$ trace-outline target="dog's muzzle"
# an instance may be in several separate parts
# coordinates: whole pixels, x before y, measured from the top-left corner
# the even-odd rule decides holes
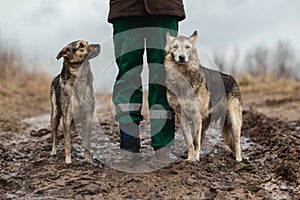
[[[185,62],[186,58],[185,55],[179,55],[178,58],[179,58],[179,62]]]
[[[188,59],[186,55],[182,54],[178,55],[176,58],[175,56],[175,61],[177,61],[179,63],[184,63],[188,62]]]
[[[97,57],[99,55],[101,48],[100,44],[90,44],[95,47],[93,49],[86,57],[86,59],[89,59],[87,60]]]

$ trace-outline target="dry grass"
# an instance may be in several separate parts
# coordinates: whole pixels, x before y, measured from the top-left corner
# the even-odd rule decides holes
[[[0,46],[0,111],[0,122],[12,122],[17,121],[22,118],[27,117],[44,112],[49,111],[49,91],[50,79],[45,74],[38,72],[29,72],[28,67],[23,60],[21,55],[17,52],[12,49]]]
[[[283,78],[277,79],[272,76],[258,77],[252,77],[249,75],[241,75],[239,79],[239,85],[240,83],[242,93],[263,93],[267,94],[274,93],[287,93],[300,92],[300,82],[292,79]]]
[[[239,80],[240,84],[244,106],[242,107],[246,110],[250,109],[251,110],[253,109],[268,116],[272,118],[279,118],[282,120],[293,122],[294,121],[299,121],[300,105],[300,82],[294,80],[283,78],[277,80],[271,77],[262,77],[252,78],[249,76],[244,76]]]

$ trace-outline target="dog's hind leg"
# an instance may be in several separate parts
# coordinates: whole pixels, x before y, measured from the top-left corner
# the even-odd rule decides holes
[[[241,106],[234,106],[227,110],[227,113],[225,123],[223,129],[223,136],[225,140],[225,142],[229,147],[235,156],[237,161],[242,161],[241,153],[240,138],[241,129],[242,123],[242,115]]]
[[[242,110],[241,106],[237,105],[234,110],[230,111],[229,113],[231,121],[232,128],[235,147],[235,156],[237,161],[242,161],[241,151],[240,138],[242,123]]]
[[[63,117],[64,133],[65,145],[64,143],[65,151],[65,162],[66,164],[70,164],[72,163],[71,156],[71,148],[70,139],[71,123],[72,119],[69,113],[70,112],[65,112],[67,113],[66,116]]]
[[[52,142],[53,140],[51,155],[56,155],[57,151],[57,132],[59,124],[60,119],[60,115],[59,115],[56,113],[51,115],[51,120],[52,136]]]
[[[224,137],[225,142],[233,153],[235,153],[235,149],[234,140],[233,136],[231,123],[228,118],[230,117],[228,116],[226,116],[225,122],[223,128],[222,133],[223,139]]]
[[[52,100],[51,104],[52,108],[51,119],[52,137],[52,148],[51,155],[56,155],[57,151],[57,133],[60,120],[61,115],[58,110],[55,101],[55,97],[51,97],[54,98],[54,103]]]

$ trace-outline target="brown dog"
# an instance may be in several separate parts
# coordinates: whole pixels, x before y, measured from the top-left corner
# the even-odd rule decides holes
[[[224,126],[222,131],[225,141],[238,161],[242,161],[240,142],[240,135],[242,123],[242,101],[239,86],[234,77],[214,70],[208,69],[200,65],[195,45],[195,41],[197,37],[197,32],[195,31],[192,36],[188,37],[183,36],[173,37],[168,32],[166,36],[167,44],[165,49],[167,54],[164,63],[166,70],[166,82],[168,90],[167,96],[169,102],[179,119],[184,137],[187,145],[188,157],[188,161],[199,161],[199,155],[203,141],[202,136],[209,125],[211,119],[216,120],[222,118],[224,122]],[[213,86],[209,88],[209,82]],[[217,99],[216,96],[223,96]],[[210,116],[216,117],[214,119]]]
[[[97,56],[100,52],[100,44],[90,44],[86,41],[78,40],[80,41],[75,41],[69,44],[60,51],[57,56],[56,59],[64,58],[62,71],[59,75],[55,77],[51,84],[51,95],[50,93],[52,114],[51,115],[51,121],[53,144],[51,155],[56,155],[57,149],[57,131],[61,117],[63,121],[63,127],[65,142],[65,163],[68,164],[72,163],[70,152],[71,147],[70,144],[70,131],[72,119],[77,124],[82,124],[82,132],[81,134],[85,148],[85,162],[91,162],[90,145],[90,137],[92,116],[94,112],[95,104],[93,86],[93,76],[90,67],[89,60]]]

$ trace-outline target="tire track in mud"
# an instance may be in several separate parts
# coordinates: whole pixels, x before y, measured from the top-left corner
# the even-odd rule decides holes
[[[80,139],[77,134],[73,132],[72,144],[74,144],[72,149],[73,163],[68,166],[64,164],[63,137],[60,132],[59,137],[60,143],[58,153],[57,157],[50,157],[51,145],[51,134],[48,125],[32,127],[28,126],[16,132],[0,132],[0,138],[1,142],[0,147],[1,156],[0,161],[1,170],[0,183],[0,199],[20,199],[24,198],[51,199],[55,198],[86,199],[174,199],[220,199],[224,198],[235,199],[297,199],[300,194],[300,167],[299,163],[300,157],[300,121],[286,122],[264,116],[253,111],[244,111],[242,137],[243,135],[242,146],[244,160],[240,163],[235,161],[228,149],[220,142],[216,142],[213,149],[203,153],[199,163],[188,163],[183,160],[179,159],[161,169],[148,173],[128,173],[115,170],[94,159],[92,164],[84,164],[83,159],[83,151],[80,144]],[[102,141],[118,143],[117,127],[109,114],[101,116],[100,126],[105,133],[108,139]],[[143,145],[143,151],[150,151],[148,135],[144,134]],[[46,114],[44,118],[45,123],[49,124],[48,118],[46,123]],[[30,119],[38,125],[36,119]]]

